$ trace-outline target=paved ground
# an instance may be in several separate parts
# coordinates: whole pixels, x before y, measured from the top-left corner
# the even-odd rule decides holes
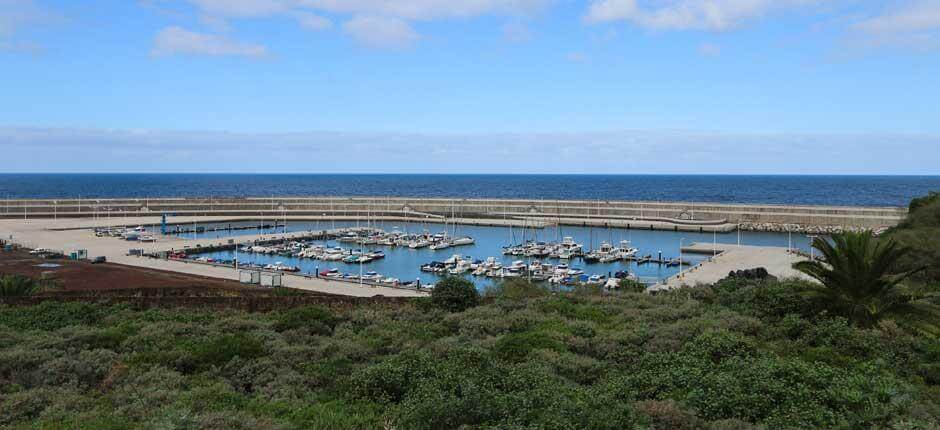
[[[770,274],[779,278],[791,278],[810,279],[807,275],[792,269],[793,263],[806,259],[796,254],[788,252],[787,248],[738,245],[726,244],[717,244],[717,249],[713,243],[699,243],[683,248],[684,252],[691,251],[703,254],[712,254],[714,249],[718,254],[697,266],[686,269],[678,275],[668,278],[665,283],[651,287],[655,290],[669,289],[685,286],[695,286],[699,284],[710,284],[725,278],[732,271],[764,267]]]
[[[132,248],[148,251],[159,251],[183,247],[225,242],[228,238],[192,240],[170,236],[162,237],[155,243],[126,242],[114,237],[96,237],[91,230],[75,228],[89,228],[98,226],[121,225],[122,219],[108,219],[18,220],[0,220],[0,238],[18,243],[29,248],[45,248],[59,250],[67,253],[80,249],[86,249],[90,257],[104,256],[111,262],[146,268],[184,273],[193,275],[238,281],[238,271],[233,268],[217,267],[201,264],[127,256],[128,250]],[[325,293],[353,296],[420,296],[426,293],[410,290],[382,287],[361,286],[353,283],[313,279],[292,275],[284,275],[284,284],[289,287]],[[205,222],[231,220],[231,217],[175,217],[174,222]],[[159,216],[133,220],[130,225],[157,225],[160,221]],[[238,241],[247,241],[262,237],[261,235],[238,236]],[[290,237],[297,234],[264,235],[264,238]]]

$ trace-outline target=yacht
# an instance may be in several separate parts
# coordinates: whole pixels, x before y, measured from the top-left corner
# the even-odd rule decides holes
[[[464,236],[453,240],[452,243],[453,246],[458,246],[471,245],[475,243],[474,239],[468,236]]]
[[[461,260],[456,263],[455,267],[449,270],[449,274],[461,274],[468,271],[470,268],[470,262],[466,260]]]
[[[417,249],[427,247],[431,245],[430,241],[429,241],[425,239],[418,239],[409,243],[408,246],[411,249]]]
[[[433,250],[437,250],[446,249],[450,247],[451,247],[451,243],[447,241],[443,240],[429,246],[429,249]]]

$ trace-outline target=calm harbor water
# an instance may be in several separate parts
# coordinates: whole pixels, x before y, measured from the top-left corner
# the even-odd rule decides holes
[[[415,250],[401,247],[368,246],[363,248],[385,251],[387,258],[362,265],[363,271],[375,271],[383,275],[406,280],[421,279],[422,283],[436,283],[437,275],[420,272],[419,266],[432,261],[442,261],[456,254],[483,260],[492,255],[507,265],[515,260],[533,260],[517,256],[502,256],[501,249],[512,242],[514,236],[516,244],[522,240],[522,230],[517,228],[470,226],[460,226],[457,234],[473,236],[476,244],[436,251],[425,248]],[[695,242],[737,243],[738,233],[722,234],[595,228],[563,226],[526,231],[526,238],[544,241],[556,241],[565,236],[570,236],[587,248],[593,243],[596,249],[603,240],[617,245],[622,240],[629,240],[633,246],[640,250],[639,255],[651,254],[656,258],[660,251],[665,258],[678,257],[680,241],[685,245]],[[650,264],[638,265],[634,262],[585,264],[578,259],[573,259],[568,264],[582,269],[588,274],[607,274],[626,269],[646,282],[652,282],[674,275],[679,268]],[[267,264],[278,262],[300,267],[303,273],[336,268],[343,272],[359,275],[359,265],[277,256],[253,254],[239,254],[240,261]],[[753,245],[788,246],[787,234],[754,232],[741,232],[741,243]],[[433,233],[443,232],[443,224],[386,222],[377,226],[388,231],[397,230],[410,233],[429,231]],[[265,230],[272,233],[312,231],[334,228],[334,222],[293,222],[282,228]],[[208,244],[229,236],[260,234],[259,228],[250,230],[214,231],[182,235],[188,238],[204,238]],[[791,235],[792,247],[808,250],[810,240],[804,235]],[[231,251],[201,254],[205,256],[221,259],[232,259],[235,254]],[[348,248],[360,248],[355,244],[321,241],[317,243]],[[472,278],[481,289],[494,282],[485,278]],[[696,261],[708,256],[684,254],[683,259]],[[335,228],[357,226],[355,222],[337,223]],[[544,263],[557,264],[559,260],[543,259]],[[224,225],[198,224],[205,227],[226,226],[230,223]]]
[[[906,206],[912,197],[928,194],[930,190],[940,190],[940,176],[795,176],[753,175],[488,175],[466,174],[439,175],[421,174],[99,174],[0,174],[0,198],[107,198],[128,197],[132,198],[206,196],[216,197],[326,195],[494,198],[596,199],[613,200],[680,201],[737,203],[845,205],[854,206]]]

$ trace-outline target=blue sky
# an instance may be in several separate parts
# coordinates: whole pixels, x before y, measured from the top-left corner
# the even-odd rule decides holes
[[[598,0],[172,0],[106,1],[0,0],[0,147],[13,162],[8,171],[397,171],[663,173],[885,173],[936,174],[940,153],[940,0]],[[275,168],[250,157],[218,154],[233,148],[281,160]],[[310,163],[314,157],[326,157],[330,163]]]

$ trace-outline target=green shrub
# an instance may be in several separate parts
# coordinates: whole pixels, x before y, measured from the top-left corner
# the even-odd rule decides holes
[[[468,280],[460,277],[446,277],[436,284],[431,296],[432,303],[437,307],[452,312],[461,312],[465,310],[478,305],[480,301],[480,296],[474,284]]]
[[[532,350],[546,349],[558,352],[565,351],[564,344],[542,332],[524,332],[520,333],[511,333],[503,336],[498,339],[494,348],[494,351],[497,356],[505,360],[517,362],[523,360]]]
[[[34,306],[22,307],[6,307],[0,306],[0,325],[5,325],[20,330],[43,330],[50,331],[73,325],[92,325],[98,323],[109,311],[108,307],[100,305],[77,302],[60,302],[46,301]]]
[[[5,297],[28,296],[33,294],[39,291],[39,285],[31,278],[21,275],[15,274],[13,275],[4,275],[0,276],[0,297]]]
[[[278,331],[294,330],[296,329],[305,328],[318,335],[327,335],[331,334],[338,321],[327,309],[317,306],[310,306],[290,309],[279,313],[275,318],[273,328]]]
[[[541,286],[522,278],[511,278],[501,282],[486,290],[486,296],[509,300],[519,300],[546,296],[550,291]]]
[[[194,345],[191,350],[197,369],[204,369],[214,366],[224,365],[234,358],[250,359],[259,357],[265,354],[264,344],[257,337],[245,334],[218,335]]]
[[[644,293],[646,290],[646,286],[640,282],[634,279],[626,278],[622,278],[618,283],[618,287],[621,291],[635,293]]]

